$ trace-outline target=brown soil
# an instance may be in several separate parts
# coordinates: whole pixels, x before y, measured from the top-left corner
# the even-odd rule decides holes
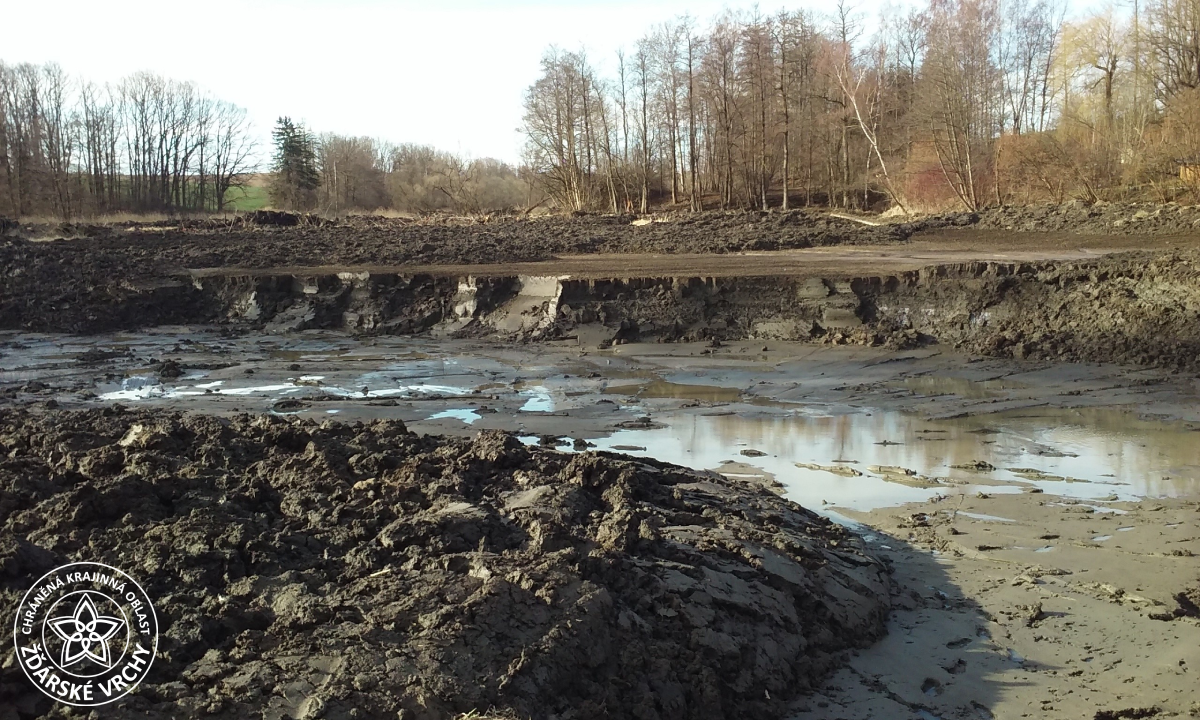
[[[170,273],[186,268],[387,264],[391,265],[543,261],[561,254],[654,253],[722,253],[900,241],[920,230],[951,225],[955,221],[938,219],[874,227],[816,212],[795,211],[786,213],[710,213],[682,216],[665,223],[633,225],[633,216],[601,216],[492,219],[485,221],[448,220],[423,222],[398,219],[350,217],[336,222],[261,225],[246,221],[225,225],[215,222],[118,226],[72,226],[30,229],[9,238],[37,239],[36,248],[24,250],[30,258],[67,261],[85,251],[91,261],[111,261],[142,274]]]
[[[105,713],[150,718],[209,717],[447,718],[457,713],[497,711],[533,718],[779,718],[789,700],[811,689],[853,649],[880,637],[889,606],[889,575],[855,535],[757,486],[650,461],[591,453],[571,455],[524,447],[510,435],[490,431],[471,441],[411,435],[398,420],[346,425],[243,416],[227,419],[117,409],[35,414],[16,410],[0,417],[0,614],[10,618],[30,579],[68,560],[108,562],[134,575],[155,602],[162,633],[158,658],[145,685]],[[66,717],[70,708],[51,703],[22,678],[9,650],[0,663],[0,716]]]
[[[256,224],[255,217],[227,225],[211,222],[83,229],[88,237],[34,243],[11,234],[0,246],[0,328],[87,333],[168,324],[229,323],[267,332],[333,327],[361,333],[418,333],[433,330],[520,339],[593,338],[600,342],[766,338],[907,346],[940,341],[982,354],[1006,357],[1116,362],[1192,370],[1200,367],[1200,308],[1194,223],[1200,216],[1196,207],[1067,206],[1054,208],[996,209],[978,215],[947,215],[911,223],[873,227],[816,213],[709,213],[634,226],[630,217],[599,216],[428,222],[359,218],[342,221]],[[567,277],[550,296],[524,293],[527,276]]]
[[[335,223],[255,224],[253,218],[225,225],[214,221],[106,226],[27,227],[0,235],[0,328],[55,329],[90,332],[167,323],[210,321],[213,314],[185,298],[153,296],[154,291],[177,283],[188,269],[269,268],[304,266],[405,266],[546,261],[563,254],[689,253],[718,254],[755,250],[901,241],[917,229],[948,224],[941,221],[902,226],[872,227],[815,213],[795,212],[786,214],[714,213],[686,217],[673,222],[634,226],[631,217],[555,217],[536,219],[502,218],[486,222],[451,220],[428,222],[375,218],[351,218]]]
[[[1020,232],[1047,232],[1096,233],[1122,235],[1194,234],[1200,229],[1200,205],[1133,203],[1099,203],[1092,205],[1080,202],[1070,202],[1066,204],[1018,207],[990,208],[979,213],[975,226],[982,229],[1014,230]]]

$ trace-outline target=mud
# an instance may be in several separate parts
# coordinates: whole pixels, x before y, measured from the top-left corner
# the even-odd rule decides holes
[[[568,340],[590,349],[634,341],[673,342],[761,339],[909,348],[938,343],[980,355],[1021,359],[1109,362],[1190,371],[1200,370],[1200,252],[1118,254],[1091,261],[1026,263],[984,262],[960,263],[873,277],[791,277],[576,279],[550,276],[453,277],[365,271],[318,275],[204,275],[179,284],[132,294],[104,311],[89,305],[85,325],[118,326],[209,321],[269,332],[332,328],[362,334],[409,334],[431,332],[440,337],[497,337],[508,340]],[[73,313],[71,305],[52,315],[24,305],[16,311],[55,328]]]
[[[1101,203],[1089,204],[1076,201],[1060,205],[1020,206],[989,208],[978,213],[972,225],[978,228],[1040,233],[1057,232],[1114,234],[1125,235],[1191,235],[1200,230],[1200,205],[1140,203]]]
[[[512,435],[486,431],[472,441],[413,435],[396,419],[354,424],[243,416],[224,419],[115,408],[102,411],[52,412],[5,411],[0,421],[0,614],[10,615],[30,578],[71,559],[109,562],[134,574],[154,600],[163,634],[158,658],[146,683],[108,712],[136,717],[316,717],[445,718],[460,713],[495,711],[533,718],[753,718],[781,716],[789,700],[812,689],[853,649],[879,638],[889,608],[890,578],[859,537],[751,482],[591,452],[572,455],[522,446]],[[7,717],[67,716],[69,707],[52,705],[21,678],[10,651],[0,664],[0,703]]]
[[[876,227],[817,213],[710,213],[645,223],[626,217],[326,221],[283,214],[172,223],[0,228],[0,329],[85,332],[84,338],[6,334],[0,355],[0,615],[10,613],[31,577],[68,560],[106,561],[133,573],[156,601],[164,635],[151,677],[114,712],[137,717],[475,717],[482,713],[529,718],[917,717],[1081,716],[1155,706],[1186,713],[1196,658],[1195,510],[1195,382],[1164,371],[1063,364],[1087,360],[1200,371],[1200,287],[1193,207],[1073,206],[992,210]],[[10,653],[0,657],[0,718],[70,715],[23,681]],[[172,340],[96,336],[96,332],[190,323]],[[1175,637],[1163,666],[1139,648],[1164,626]],[[850,514],[878,529],[845,530]],[[411,432],[473,433],[467,440]],[[448,372],[450,355],[475,355]]]
[[[819,212],[793,211],[785,213],[712,212],[664,218],[668,221],[634,225],[634,216],[556,216],[532,219],[513,217],[419,221],[394,218],[350,217],[334,221],[280,213],[253,214],[229,221],[156,222],[147,224],[26,226],[8,232],[9,251],[24,240],[37,240],[33,249],[24,249],[31,257],[48,260],[78,258],[86,249],[89,263],[101,262],[121,264],[140,275],[170,274],[185,268],[232,267],[253,268],[324,265],[487,263],[544,260],[561,254],[630,253],[723,253],[901,241],[918,231],[964,224],[959,216],[871,226]]]
[[[870,226],[814,213],[710,213],[633,226],[629,217],[503,218],[488,222],[423,222],[358,218],[331,224],[202,226],[100,228],[93,237],[45,242],[8,238],[0,248],[0,328],[77,333],[203,322],[268,333],[324,328],[363,334],[432,334],[526,341],[572,339],[585,348],[635,341],[715,341],[776,339],[907,348],[938,343],[987,356],[1119,363],[1193,371],[1200,368],[1200,253],[1195,248],[1109,254],[1087,259],[1000,259],[922,264],[919,254],[897,267],[849,252],[832,261],[824,253],[786,248],[900,242],[917,231],[973,223],[978,227],[1025,227],[999,209],[977,216],[952,215],[903,225]],[[924,242],[931,247],[995,243],[992,234],[963,228]],[[1181,230],[1194,209],[1167,205],[1147,214],[1164,233]],[[685,252],[696,269],[671,271],[670,262],[645,274],[644,253]],[[697,258],[735,251],[749,264],[732,276]],[[1061,225],[1112,206],[1043,211]],[[562,253],[614,260],[606,263],[545,260]],[[1018,215],[1036,217],[1041,210],[1025,208]],[[1059,225],[1031,221],[1034,228]]]
[[[953,494],[898,508],[849,514],[869,524],[875,533],[872,545],[896,564],[895,582],[903,588],[885,640],[857,656],[808,701],[806,718],[854,720],[883,717],[995,718],[1194,717],[1200,714],[1195,675],[1200,659],[1200,620],[1188,612],[1198,571],[1200,505],[1195,498],[1114,503],[1104,511],[1049,492],[1039,495]]]
[[[213,311],[186,290],[188,269],[385,265],[520,262],[551,259],[560,254],[663,252],[721,253],[855,243],[890,242],[907,237],[916,226],[871,227],[815,213],[797,212],[779,215],[735,213],[703,215],[667,223],[633,226],[631,217],[503,218],[488,222],[460,221],[422,222],[377,218],[351,218],[334,223],[256,224],[253,216],[223,225],[215,221],[115,226],[25,227],[0,238],[0,327],[100,330],[202,320]]]
[[[1024,264],[988,264],[928,269],[889,288],[889,279],[866,293],[860,312],[870,330],[911,329],[966,351],[992,356],[1075,362],[1109,362],[1193,371],[1200,367],[1200,253],[1191,251],[1165,254],[1135,253],[1115,255],[1091,262]]]

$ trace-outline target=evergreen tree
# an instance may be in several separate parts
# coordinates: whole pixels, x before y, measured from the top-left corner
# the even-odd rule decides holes
[[[302,125],[295,123],[288,117],[281,117],[277,121],[273,134],[275,150],[272,177],[269,190],[271,201],[276,208],[294,210],[309,210],[316,204],[316,191],[320,184],[320,176],[317,166],[315,142],[312,136]]]

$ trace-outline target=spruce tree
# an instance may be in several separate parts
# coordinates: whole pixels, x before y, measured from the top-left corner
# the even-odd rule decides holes
[[[272,204],[278,209],[301,210],[311,209],[316,204],[316,191],[320,183],[320,176],[317,165],[315,142],[312,136],[302,125],[295,123],[288,117],[280,117],[272,133],[275,149],[270,187],[269,191]]]

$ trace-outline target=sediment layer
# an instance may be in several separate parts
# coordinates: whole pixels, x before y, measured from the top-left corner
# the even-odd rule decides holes
[[[215,324],[266,332],[332,328],[367,334],[491,335],[523,341],[577,338],[584,346],[638,340],[723,340],[768,338],[906,346],[936,342],[999,357],[1105,361],[1191,370],[1200,366],[1200,294],[1197,269],[1200,251],[1190,247],[1200,216],[1197,206],[1069,205],[1040,208],[998,208],[978,214],[950,214],[908,223],[873,226],[816,212],[711,213],[641,220],[618,216],[430,222],[358,218],[293,227],[207,221],[95,227],[65,227],[69,238],[35,243],[22,225],[0,239],[0,329],[88,333],[176,324]],[[1094,238],[1104,250],[1142,245],[1113,238],[1138,232],[1159,250],[1106,255],[1086,260],[1049,260],[1037,249],[1070,249],[1052,257],[1075,258],[1087,254],[1073,232],[1108,233]],[[942,234],[899,264],[906,251],[868,252],[847,246],[907,247],[909,237],[932,230]],[[1001,260],[988,249],[1018,248],[1015,257],[1042,258],[1025,262]],[[992,259],[959,263],[938,248]],[[775,252],[838,245],[838,251]],[[662,261],[687,252],[686,261]]]
[[[169,324],[212,323],[270,332],[325,328],[368,334],[492,335],[519,341],[573,338],[590,347],[630,341],[777,339],[906,347],[936,342],[999,357],[1114,362],[1188,370],[1200,368],[1200,273],[1194,253],[1125,253],[1090,261],[1027,263],[977,262],[930,266],[922,270],[870,277],[652,277],[599,280],[549,276],[461,277],[374,270],[253,274],[245,271],[211,271],[143,285],[118,281],[93,288],[86,298],[38,306],[37,299],[9,298],[0,311],[0,328],[46,331],[94,332]]]

